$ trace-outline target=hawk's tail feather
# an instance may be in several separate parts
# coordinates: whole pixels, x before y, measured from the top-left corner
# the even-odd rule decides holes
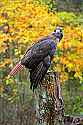
[[[31,86],[30,88],[34,91],[34,89],[36,89],[38,85],[39,84],[40,84],[44,77],[48,69],[45,65],[44,65],[43,60],[37,67],[35,70],[30,72],[30,76]]]
[[[17,63],[15,67],[10,71],[9,75],[12,76],[17,75],[15,74],[23,68],[23,66],[20,61],[19,63]]]

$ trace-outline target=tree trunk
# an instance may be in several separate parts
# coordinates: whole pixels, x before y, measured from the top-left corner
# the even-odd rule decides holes
[[[60,87],[60,82],[59,82],[57,73],[52,72],[48,72],[45,76],[44,80],[42,82],[35,91],[35,100],[36,116],[37,118],[36,125],[63,125],[63,105],[61,96]]]

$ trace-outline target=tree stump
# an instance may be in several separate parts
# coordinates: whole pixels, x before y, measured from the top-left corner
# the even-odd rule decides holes
[[[37,122],[36,120],[36,125],[63,125],[63,115],[64,117],[63,110],[63,104],[61,94],[60,87],[60,83],[58,78],[58,74],[54,72],[48,72],[45,76],[45,77],[42,82],[35,91],[35,104],[36,114]]]

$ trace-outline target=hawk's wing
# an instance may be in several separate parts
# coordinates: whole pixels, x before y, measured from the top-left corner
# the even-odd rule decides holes
[[[47,37],[46,39],[43,39],[36,43],[28,50],[27,50],[25,54],[21,60],[21,64],[26,66],[27,67],[32,69],[32,67],[38,66],[36,65],[40,63],[39,62],[43,60],[45,57],[49,55],[51,47],[50,46],[51,43],[50,38]]]

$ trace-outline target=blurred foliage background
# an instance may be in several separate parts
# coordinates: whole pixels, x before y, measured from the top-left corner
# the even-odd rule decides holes
[[[64,36],[60,43],[57,45],[57,49],[53,63],[51,67],[52,70],[59,72],[60,76],[60,80],[62,88],[62,93],[64,102],[65,110],[65,114],[76,115],[83,115],[83,60],[83,1],[81,0],[27,0],[0,0],[0,113],[0,120],[1,124],[7,122],[11,116],[10,125],[11,121],[18,117],[18,120],[21,116],[24,116],[23,120],[27,119],[27,114],[30,113],[29,110],[34,111],[33,106],[33,96],[34,96],[32,92],[29,88],[30,84],[29,79],[29,75],[28,70],[24,69],[14,77],[8,78],[8,74],[10,71],[20,59],[24,53],[26,49],[27,48],[28,48],[35,42],[42,37],[47,35],[52,32],[57,25],[61,26],[63,30],[64,34]],[[17,120],[21,123],[23,121]],[[25,115],[23,114],[24,112],[25,110]],[[31,124],[33,123],[29,123],[29,125]],[[15,114],[16,112],[16,115],[12,115]],[[12,112],[9,111],[12,110]],[[3,120],[6,119],[6,121]],[[30,108],[25,108],[28,107]]]

